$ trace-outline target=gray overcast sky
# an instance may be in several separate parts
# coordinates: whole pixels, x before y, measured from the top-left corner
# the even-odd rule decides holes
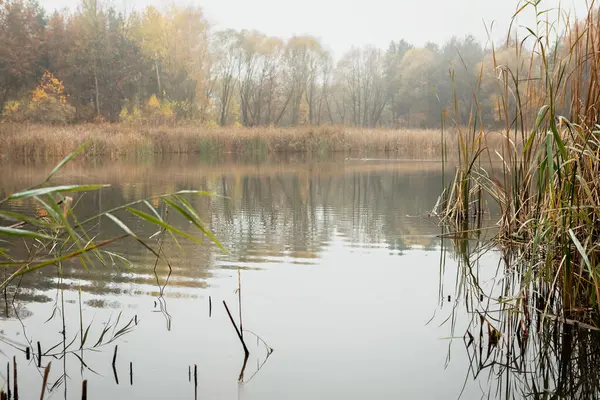
[[[431,41],[441,44],[453,35],[462,36],[471,33],[484,42],[487,38],[484,22],[488,25],[494,20],[494,40],[502,38],[508,28],[511,17],[517,8],[517,0],[333,0],[172,0],[168,2],[156,0],[99,0],[120,10],[140,9],[149,3],[161,9],[167,4],[187,5],[191,4],[201,6],[209,20],[216,28],[255,29],[270,35],[286,38],[296,34],[309,34],[320,38],[323,44],[339,56],[354,45],[372,44],[385,49],[391,40],[405,39],[418,46]],[[573,10],[579,18],[584,18],[586,9],[585,0],[564,0],[560,3],[564,9]],[[47,10],[66,7],[76,9],[79,0],[39,0]],[[542,9],[557,7],[559,0],[542,0]],[[518,20],[520,24],[531,24],[533,17],[531,12]]]

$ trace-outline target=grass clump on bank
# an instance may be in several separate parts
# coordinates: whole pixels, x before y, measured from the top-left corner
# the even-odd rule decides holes
[[[226,153],[245,154],[307,153],[314,155],[324,155],[341,152],[362,155],[385,152],[392,153],[404,158],[440,158],[442,154],[439,130],[405,130],[352,128],[340,126],[281,128],[275,127],[265,128],[217,127],[191,126],[157,127],[146,126],[136,127],[126,124],[92,124],[57,126],[18,124],[2,124],[0,128],[0,139],[3,143],[0,152],[1,157],[29,157],[38,158],[63,156],[84,142],[90,141],[85,151],[86,156],[107,156],[111,158],[133,157],[154,154],[197,154],[213,156]],[[449,146],[454,142],[450,139]]]
[[[518,270],[522,277],[521,291],[524,300],[537,305],[539,313],[589,322],[597,326],[600,319],[600,131],[597,120],[600,107],[600,90],[596,77],[600,75],[600,27],[599,10],[590,7],[586,20],[573,22],[566,18],[563,10],[557,10],[557,21],[537,20],[536,29],[527,29],[524,37],[513,36],[504,49],[494,49],[496,55],[509,48],[516,60],[506,63],[494,57],[493,66],[495,93],[492,99],[478,99],[470,118],[470,129],[457,128],[460,137],[453,147],[460,165],[452,183],[443,194],[441,212],[442,219],[465,232],[481,215],[482,196],[487,193],[502,209],[497,240],[513,261],[507,265],[507,272]],[[502,148],[498,153],[503,161],[501,169],[493,170],[481,166],[492,152],[482,132],[485,128],[478,116],[477,110],[489,101],[497,105],[498,114],[505,123]],[[553,11],[541,9],[541,2],[527,2],[517,14],[532,7],[539,18],[545,18]],[[487,72],[482,65],[479,86],[485,81]]]

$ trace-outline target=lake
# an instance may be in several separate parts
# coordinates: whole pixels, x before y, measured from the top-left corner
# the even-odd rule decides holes
[[[499,253],[494,249],[478,254],[470,265],[451,239],[446,239],[437,219],[428,216],[442,190],[442,167],[437,161],[403,161],[383,158],[310,160],[303,156],[274,158],[258,162],[232,159],[217,163],[189,156],[185,158],[155,158],[136,162],[101,160],[73,161],[51,182],[56,183],[109,183],[111,187],[95,192],[73,194],[74,213],[82,219],[134,200],[185,189],[205,190],[220,196],[190,196],[190,202],[231,255],[224,253],[208,241],[203,245],[156,234],[157,228],[126,213],[118,214],[120,219],[167,257],[157,263],[154,255],[131,238],[111,245],[107,264],[82,265],[78,262],[64,263],[61,275],[53,265],[26,275],[9,288],[1,305],[0,380],[7,381],[3,362],[8,364],[16,355],[20,398],[39,398],[45,366],[51,361],[47,398],[81,399],[81,383],[86,378],[90,399],[347,399],[463,399],[499,398],[528,385],[493,369],[476,371],[466,330],[477,334],[485,323],[474,315],[490,306],[488,300],[497,294]],[[44,180],[56,162],[9,162],[1,165],[0,190],[1,197]],[[241,306],[244,338],[251,353],[244,368],[244,350],[224,307],[224,300],[238,324]],[[120,235],[122,230],[106,217],[93,230],[100,238]],[[31,201],[12,201],[8,208],[38,216],[45,212]],[[169,222],[183,231],[198,234],[193,225],[171,212]],[[465,289],[471,278],[489,292],[475,295]],[[150,203],[160,214],[165,211],[165,203],[157,200]],[[37,341],[44,355],[38,368]],[[32,249],[13,242],[24,255]],[[30,345],[34,353],[28,361],[24,349]],[[115,254],[127,255],[132,265],[123,262]],[[493,228],[493,216],[485,223]],[[84,351],[78,350],[85,336]],[[449,167],[445,180],[453,173]]]

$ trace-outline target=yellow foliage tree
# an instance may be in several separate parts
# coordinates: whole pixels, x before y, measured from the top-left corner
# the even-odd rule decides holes
[[[161,68],[159,64],[165,59],[167,52],[167,30],[165,18],[162,13],[152,6],[148,6],[145,11],[141,20],[133,31],[133,34],[137,42],[139,43],[143,53],[154,62],[153,68],[156,74],[159,95],[163,92],[161,81]]]
[[[2,119],[6,121],[15,122],[21,122],[25,119],[21,109],[21,103],[18,101],[10,101],[5,104],[2,114]]]
[[[11,121],[18,122],[26,120],[41,123],[58,124],[70,122],[75,117],[75,109],[67,103],[63,82],[58,79],[50,71],[45,71],[38,85],[33,91],[30,98],[23,101],[12,101],[7,103],[3,111],[3,119]]]
[[[167,12],[162,13],[152,6],[148,6],[140,18],[134,21],[131,33],[132,37],[139,45],[144,55],[153,61],[153,70],[156,76],[157,86],[157,96],[162,102],[167,96],[179,102],[184,101],[190,102],[193,97],[196,107],[178,107],[179,103],[175,105],[180,113],[188,117],[197,116],[200,109],[206,108],[206,85],[208,42],[208,25],[200,8],[190,7],[180,8],[173,6],[169,8]],[[168,86],[172,76],[180,76],[183,71],[190,81],[188,85],[193,96],[178,90],[165,90]]]
[[[172,103],[166,99],[159,100],[157,96],[153,94],[147,101],[143,118],[147,123],[158,124],[171,124],[175,122],[175,114]]]
[[[67,99],[64,93],[64,87],[63,82],[58,79],[50,71],[45,71],[37,87],[33,92],[28,106],[27,115],[27,119],[35,122],[46,123],[66,123],[70,121],[74,118],[75,112],[74,108],[67,103]]]
[[[66,104],[66,97],[64,94],[64,87],[63,82],[58,79],[49,71],[45,71],[41,79],[37,90],[41,90],[48,96],[53,96],[59,100],[62,104]]]
[[[161,106],[160,102],[155,94],[153,94],[149,99],[147,103],[147,109],[149,113],[154,113],[160,110]]]

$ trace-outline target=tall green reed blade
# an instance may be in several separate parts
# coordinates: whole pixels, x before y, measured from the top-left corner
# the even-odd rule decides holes
[[[10,237],[14,246],[19,245],[17,240],[34,240],[41,244],[42,248],[50,251],[46,253],[31,253],[28,259],[21,260],[11,256],[10,248],[0,250],[0,266],[16,268],[0,285],[0,289],[5,288],[17,277],[50,266],[60,266],[64,262],[70,260],[78,260],[83,267],[87,269],[93,265],[91,254],[102,264],[106,264],[103,254],[118,258],[121,263],[130,264],[125,255],[117,255],[113,252],[102,250],[107,246],[126,238],[131,237],[154,254],[158,258],[162,257],[153,248],[113,213],[120,211],[126,211],[143,220],[180,237],[198,244],[203,243],[199,238],[167,222],[151,207],[152,215],[132,207],[143,204],[149,205],[148,199],[141,199],[100,212],[82,221],[78,221],[75,208],[71,207],[69,201],[60,206],[58,201],[65,201],[63,195],[75,193],[102,190],[110,185],[100,184],[66,185],[44,186],[69,162],[84,151],[86,145],[82,145],[75,151],[71,153],[58,164],[41,184],[25,190],[10,194],[5,199],[0,200],[0,204],[16,200],[31,199],[46,211],[47,217],[40,219],[32,218],[18,211],[0,210],[0,219],[19,222],[14,226],[0,226],[0,236]],[[150,199],[163,199],[167,205],[176,205],[176,210],[188,221],[195,225],[203,235],[225,252],[225,248],[203,223],[194,209],[181,195],[212,196],[208,192],[189,190],[183,190],[175,193],[154,196]],[[98,241],[88,235],[88,226],[105,216],[112,220],[125,233]]]

